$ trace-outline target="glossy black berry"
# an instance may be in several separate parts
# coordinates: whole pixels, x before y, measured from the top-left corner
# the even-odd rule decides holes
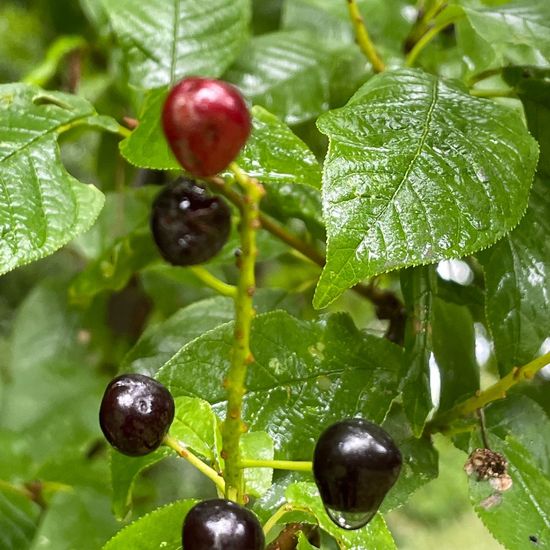
[[[379,426],[360,418],[353,418],[341,421],[332,425],[321,434],[314,450],[313,467],[314,477],[324,504],[331,518],[340,526],[349,529],[359,528],[372,519],[389,490],[398,478],[402,463],[401,453],[388,433]]]
[[[115,378],[107,385],[101,404],[99,417],[101,429],[109,443],[116,449],[122,453],[131,456],[139,456],[147,454],[158,448],[169,429],[174,417],[175,410],[173,398],[170,393],[162,384],[151,378],[140,374],[125,374]]]
[[[164,188],[154,201],[151,220],[151,226],[154,239],[161,254],[172,265],[186,266],[200,264],[214,257],[227,241],[231,226],[231,216],[229,208],[221,198],[209,195],[206,190],[199,186],[192,180],[181,178]]]
[[[265,542],[262,528],[254,514],[247,509],[231,501],[223,499],[214,499],[201,502],[193,507],[187,515],[183,524],[182,535],[183,550],[263,550]]]

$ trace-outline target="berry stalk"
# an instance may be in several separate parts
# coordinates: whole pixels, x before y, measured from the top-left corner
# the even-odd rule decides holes
[[[242,171],[235,163],[231,163],[230,167],[245,196],[240,206],[241,215],[240,228],[241,251],[240,262],[240,273],[235,302],[235,314],[234,337],[230,367],[225,383],[228,399],[227,410],[222,432],[223,442],[223,455],[225,462],[226,497],[243,504],[244,482],[243,471],[240,466],[241,459],[239,445],[240,436],[247,429],[241,417],[243,400],[246,390],[245,385],[247,368],[254,360],[250,347],[250,335],[251,323],[254,316],[253,297],[256,288],[255,275],[255,263],[257,255],[256,232],[260,226],[259,213],[259,204],[264,192],[263,187],[255,180]]]

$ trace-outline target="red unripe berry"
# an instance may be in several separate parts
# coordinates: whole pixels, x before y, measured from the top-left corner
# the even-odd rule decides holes
[[[198,177],[207,177],[215,175],[225,169],[237,156],[249,137],[251,129],[251,119],[246,103],[237,89],[228,83],[214,79],[190,77],[181,81],[170,91],[163,108],[162,119],[165,136],[178,162],[190,173]]]

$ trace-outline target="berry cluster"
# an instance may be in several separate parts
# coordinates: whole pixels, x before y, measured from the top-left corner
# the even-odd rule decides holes
[[[351,418],[331,425],[319,437],[313,455],[313,474],[326,510],[335,523],[343,528],[354,529],[363,526],[374,516],[387,493],[398,478],[402,462],[401,455],[390,436],[379,426],[360,418]],[[199,78],[188,78],[176,85],[170,93],[164,107],[163,124],[166,137],[176,157],[185,169],[196,177],[208,177],[226,168],[238,154],[250,134],[250,118],[244,101],[234,87],[222,82]],[[193,180],[182,177],[165,187],[154,201],[151,219],[152,234],[161,254],[171,264],[185,266],[203,263],[217,254],[227,240],[231,223],[230,209],[221,198],[211,196]],[[113,379],[106,388],[99,412],[100,426],[106,438],[113,447],[125,455],[139,456],[156,451],[167,435],[175,415],[174,401],[169,391],[156,380],[140,374],[126,374]],[[183,523],[182,542],[184,549],[203,550],[263,550],[265,542],[263,531],[255,515],[247,509],[229,500],[215,499],[201,502],[190,510]]]

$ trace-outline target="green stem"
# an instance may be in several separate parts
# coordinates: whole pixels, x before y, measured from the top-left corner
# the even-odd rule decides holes
[[[480,72],[472,76],[468,80],[468,84],[470,87],[479,82],[488,78],[496,76],[501,74],[505,67],[497,67],[499,68],[490,69]]]
[[[378,73],[385,71],[385,66],[382,60],[378,54],[367,30],[365,23],[358,6],[356,0],[347,0],[349,13],[356,37],[357,43],[364,54],[372,65],[374,72]]]
[[[282,517],[293,510],[293,506],[288,503],[285,503],[267,520],[263,527],[264,534],[267,535],[271,530],[279,521]]]
[[[550,352],[535,359],[522,367],[516,367],[509,373],[487,389],[460,403],[428,424],[426,428],[427,433],[433,433],[439,431],[446,431],[449,425],[457,420],[475,413],[479,409],[483,408],[490,403],[506,397],[506,392],[521,381],[533,379],[537,372],[550,363]]]
[[[239,444],[241,434],[247,430],[242,418],[242,409],[247,370],[248,365],[255,361],[250,349],[250,334],[252,320],[255,314],[253,306],[253,296],[256,290],[255,273],[255,263],[257,255],[256,232],[260,226],[259,213],[259,203],[265,191],[256,179],[251,178],[234,163],[231,163],[230,168],[234,175],[244,194],[241,205],[240,236],[241,244],[240,271],[235,308],[234,337],[230,368],[224,384],[227,392],[227,411],[222,431],[223,443],[223,457],[225,461],[226,497],[243,504],[244,490],[244,478],[240,463],[241,458]]]
[[[206,464],[187,449],[177,440],[173,437],[168,435],[164,437],[163,443],[176,452],[179,456],[187,461],[207,477],[212,480],[221,493],[225,493],[226,487],[223,478],[216,471]]]
[[[221,295],[236,299],[237,295],[237,288],[233,285],[228,284],[218,278],[209,272],[208,270],[201,266],[193,266],[189,268],[198,279]]]
[[[443,30],[454,23],[454,21],[446,21],[439,24],[428,30],[418,41],[414,46],[407,56],[406,61],[406,66],[410,67],[414,65],[418,57],[424,48]]]
[[[240,468],[267,468],[289,470],[295,471],[310,472],[312,471],[312,463],[307,461],[294,461],[280,460],[242,459],[240,463]]]
[[[482,98],[511,98],[516,97],[516,92],[512,89],[474,89],[469,91],[472,96]]]

